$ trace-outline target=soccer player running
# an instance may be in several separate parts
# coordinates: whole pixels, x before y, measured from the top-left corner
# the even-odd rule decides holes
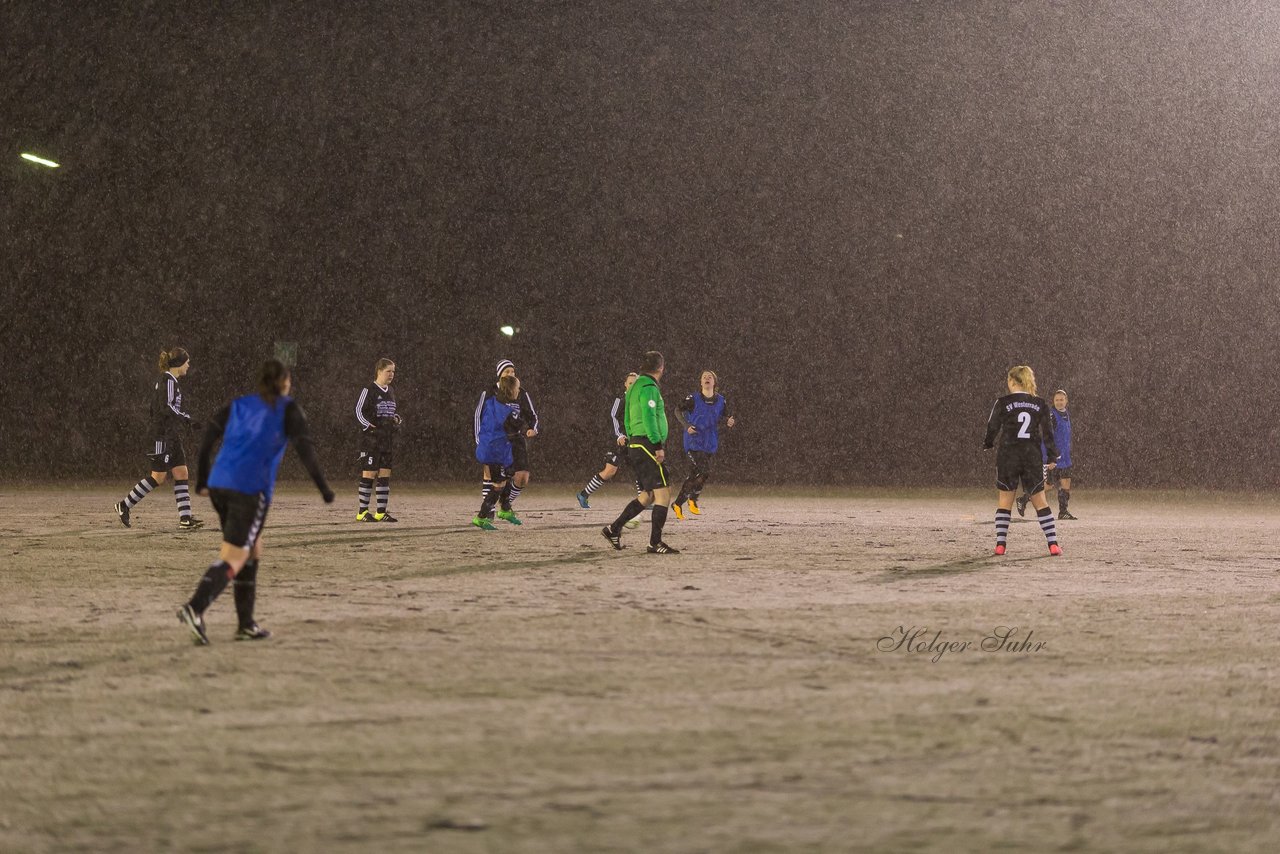
[[[626,523],[641,513],[645,507],[652,505],[649,553],[662,554],[679,554],[678,550],[662,541],[662,532],[668,512],[667,505],[670,499],[670,488],[664,463],[665,455],[664,445],[668,435],[668,423],[658,382],[663,374],[665,367],[663,355],[655,350],[644,354],[640,375],[626,393],[626,434],[628,438],[628,457],[636,476],[637,485],[642,491],[612,524],[602,529],[602,534],[616,550],[622,550],[621,533]]]
[[[718,448],[719,422],[723,419],[728,428],[734,428],[735,418],[730,414],[726,400],[717,390],[718,378],[714,371],[704,370],[700,376],[700,394],[689,394],[676,409],[676,416],[683,428],[683,446],[690,463],[690,472],[671,508],[679,520],[685,519],[682,506],[687,500],[690,513],[700,515],[698,500],[712,470],[712,459]]]
[[[1000,446],[997,452],[997,475],[998,507],[995,517],[996,538],[995,555],[1004,555],[1015,496],[1020,484],[1030,496],[1051,555],[1061,555],[1061,549],[1057,542],[1055,521],[1044,495],[1046,467],[1042,460],[1041,442],[1049,460],[1048,469],[1055,467],[1058,455],[1049,418],[1049,404],[1037,395],[1034,373],[1030,367],[1022,365],[1010,369],[1007,375],[1008,394],[996,400],[989,417],[983,449],[988,450],[994,447],[996,438],[1000,435]]]
[[[254,620],[256,581],[262,549],[262,529],[272,497],[277,473],[288,442],[292,440],[304,465],[327,504],[335,500],[317,461],[303,410],[290,398],[291,376],[285,365],[275,359],[265,362],[259,373],[257,393],[238,397],[216,414],[203,435],[197,466],[197,493],[209,495],[220,520],[223,538],[218,559],[209,566],[189,602],[178,611],[178,620],[189,629],[198,645],[209,644],[204,618],[205,612],[233,579],[238,624],[235,640],[264,640],[272,635]],[[210,473],[209,461],[215,443],[220,437],[223,442]]]
[[[183,407],[183,397],[179,382],[191,369],[190,356],[184,348],[176,347],[160,352],[158,363],[162,376],[154,385],[150,405],[150,426],[151,444],[147,454],[150,468],[149,475],[141,480],[113,507],[124,527],[131,527],[131,509],[167,478],[171,471],[174,478],[173,489],[179,517],[179,529],[190,530],[202,527],[204,523],[192,515],[188,479],[189,474],[180,433],[183,429],[192,427],[192,417]]]
[[[391,359],[383,358],[376,363],[374,381],[362,389],[355,406],[355,413],[361,432],[358,452],[362,469],[358,489],[358,503],[357,521],[393,523],[399,521],[388,512],[390,482],[394,451],[394,437],[403,419],[398,415],[395,396],[390,386],[395,377],[396,365]],[[370,504],[376,477],[376,510],[370,513]]]
[[[623,393],[615,398],[610,409],[610,418],[614,440],[613,445],[605,454],[605,462],[601,471],[593,477],[575,497],[582,509],[590,509],[588,497],[616,475],[627,451],[627,438],[625,428],[626,411],[625,406],[626,393],[631,388],[638,376],[634,371],[625,377]]]
[[[512,464],[513,473],[505,482],[505,486],[496,486],[492,472],[486,470],[482,484],[482,501],[495,489],[499,489],[496,517],[515,525],[522,525],[521,521],[513,510],[513,505],[527,485],[530,477],[527,441],[540,433],[540,420],[531,398],[521,383],[518,394],[519,415],[523,425],[522,431],[513,437],[512,448],[514,460]],[[496,394],[497,386],[495,382],[495,386],[482,393],[475,411],[474,422],[477,446],[480,442],[481,415],[488,399]],[[497,364],[496,374],[499,381],[506,376],[517,376],[514,362],[504,359]]]
[[[477,414],[477,437],[476,458],[484,467],[484,479],[492,486],[482,495],[482,503],[477,514],[471,524],[484,530],[494,530],[495,526],[491,523],[495,505],[503,488],[509,480],[514,460],[513,445],[524,429],[519,402],[520,382],[512,373],[499,378],[494,395],[487,394],[482,398],[481,409]]]

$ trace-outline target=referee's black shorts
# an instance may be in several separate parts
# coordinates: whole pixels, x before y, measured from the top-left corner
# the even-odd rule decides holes
[[[252,549],[260,535],[269,507],[269,501],[264,493],[250,494],[222,488],[209,488],[210,500],[219,518],[224,542],[241,548]]]
[[[668,487],[669,483],[665,465],[657,460],[653,450],[643,444],[629,444],[628,449],[628,459],[635,474],[636,483],[639,489],[646,492]]]

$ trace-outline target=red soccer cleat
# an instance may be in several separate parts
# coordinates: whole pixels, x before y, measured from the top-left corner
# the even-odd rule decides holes
[[[1004,556],[1007,547],[1003,544],[999,544],[995,546],[995,550],[994,552],[995,556]]]
[[[1054,556],[1058,556],[1062,554],[1062,550],[1060,546],[1056,543],[1049,546],[1049,553]]]

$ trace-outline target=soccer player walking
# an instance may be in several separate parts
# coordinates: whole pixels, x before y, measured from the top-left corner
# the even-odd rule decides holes
[[[178,611],[178,620],[189,629],[198,645],[209,643],[203,614],[234,579],[234,596],[239,625],[235,640],[264,640],[272,634],[258,626],[254,618],[257,573],[262,550],[262,530],[273,493],[277,472],[288,442],[292,440],[306,469],[328,504],[335,499],[318,464],[303,411],[290,397],[291,381],[288,369],[279,361],[268,360],[259,373],[257,393],[239,397],[217,413],[204,433],[197,464],[197,493],[209,495],[220,520],[223,539],[217,560],[209,566],[189,602]],[[217,439],[224,440],[210,473],[209,460]]]
[[[719,422],[723,419],[727,428],[734,428],[735,421],[722,394],[717,392],[718,378],[714,371],[704,370],[700,376],[700,393],[689,394],[676,409],[676,417],[683,428],[683,446],[690,463],[690,471],[671,507],[677,518],[684,520],[682,506],[687,500],[690,513],[700,515],[698,500],[712,470],[712,460],[718,449]]]
[[[662,354],[655,350],[644,354],[640,375],[627,392],[625,432],[628,437],[628,457],[636,476],[637,485],[642,491],[612,524],[602,529],[602,534],[615,549],[622,550],[621,533],[626,523],[641,513],[645,507],[652,505],[649,553],[662,554],[679,554],[678,550],[666,544],[661,537],[668,511],[667,505],[670,500],[670,489],[665,466],[665,444],[668,434],[668,423],[663,400],[658,383],[664,373],[665,363]]]
[[[355,414],[361,430],[358,454],[362,468],[358,489],[358,504],[357,521],[393,523],[399,521],[388,512],[395,434],[403,420],[398,414],[395,396],[390,386],[395,377],[396,365],[391,359],[383,358],[376,363],[374,381],[362,389],[356,403]],[[370,504],[376,477],[376,510],[370,513]]]
[[[1044,495],[1046,466],[1043,462],[1041,444],[1049,461],[1047,467],[1054,468],[1058,455],[1049,418],[1049,404],[1037,395],[1034,373],[1030,367],[1022,365],[1010,369],[1006,378],[1009,393],[996,401],[989,417],[983,449],[991,450],[999,434],[1000,445],[997,455],[997,473],[998,507],[995,518],[996,536],[995,555],[1003,555],[1006,551],[1006,542],[1015,496],[1020,485],[1029,496],[1048,544],[1050,554],[1058,556],[1062,552],[1057,542],[1055,521]]]
[[[613,435],[613,443],[605,455],[605,462],[601,471],[593,477],[575,497],[582,509],[589,509],[589,496],[615,476],[627,452],[627,437],[625,431],[625,402],[626,394],[638,377],[638,373],[630,372],[624,380],[624,391],[615,398],[610,409],[610,418]]]
[[[162,376],[154,385],[150,403],[150,429],[151,443],[147,453],[150,470],[149,475],[141,480],[113,507],[124,527],[131,527],[131,509],[166,479],[171,471],[174,478],[173,489],[179,517],[179,528],[187,530],[203,527],[203,523],[192,515],[186,459],[180,434],[182,430],[192,426],[192,417],[183,407],[183,397],[179,382],[190,371],[191,363],[189,353],[179,346],[160,352],[158,363]]]

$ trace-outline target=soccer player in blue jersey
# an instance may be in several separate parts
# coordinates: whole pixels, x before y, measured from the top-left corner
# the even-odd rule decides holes
[[[1077,520],[1068,510],[1071,486],[1071,454],[1072,432],[1071,420],[1068,408],[1068,396],[1065,390],[1058,389],[1053,396],[1053,408],[1050,412],[1054,435],[1054,440],[1059,456],[1054,466],[1049,466],[1047,450],[1043,451],[1046,474],[1046,488],[1057,488],[1058,492],[1059,511],[1057,516],[1059,520]],[[1024,515],[1029,496],[1024,494],[1018,498],[1017,507],[1020,515]]]
[[[1051,414],[1054,428],[1055,444],[1060,454],[1056,466],[1050,472],[1051,483],[1058,488],[1059,520],[1076,520],[1075,516],[1070,513],[1068,508],[1071,492],[1071,465],[1072,427],[1070,414],[1068,410],[1068,396],[1065,390],[1058,388],[1053,397],[1054,408]]]
[[[220,520],[223,538],[218,559],[209,566],[189,602],[178,611],[178,617],[201,646],[209,643],[203,615],[233,579],[235,603],[239,624],[235,640],[263,640],[272,635],[254,621],[256,580],[261,552],[261,533],[273,493],[277,472],[288,442],[292,440],[305,467],[328,504],[335,500],[318,463],[303,410],[289,396],[292,381],[288,369],[278,360],[268,360],[260,371],[257,393],[237,398],[215,415],[204,433],[197,464],[197,494],[208,494]],[[223,442],[210,473],[209,458],[219,437]]]
[[[484,530],[494,530],[495,526],[491,522],[504,487],[514,475],[515,454],[513,448],[525,427],[520,404],[520,380],[512,373],[499,378],[494,394],[486,394],[475,414],[476,458],[484,467],[484,478],[489,487],[483,494],[481,507],[471,524]]]
[[[729,412],[729,408],[724,396],[717,391],[718,378],[714,371],[704,370],[700,377],[700,394],[689,394],[676,409],[676,416],[683,428],[683,446],[690,463],[690,472],[671,508],[679,520],[685,519],[682,506],[687,500],[690,514],[701,515],[698,500],[712,470],[712,459],[718,448],[719,423],[722,419],[728,428],[734,428],[735,419]]]

